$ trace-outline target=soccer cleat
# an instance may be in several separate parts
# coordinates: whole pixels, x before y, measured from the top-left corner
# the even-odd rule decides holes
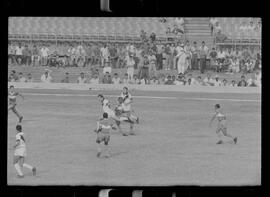
[[[17,178],[24,178],[24,175],[17,175]]]
[[[237,137],[236,137],[233,139],[235,144],[237,143]]]
[[[98,152],[97,155],[97,157],[100,157],[101,153],[102,152]]]
[[[222,144],[223,143],[221,139],[220,141],[219,141],[215,144]]]
[[[34,177],[35,175],[36,177],[36,167],[33,167],[32,172]]]
[[[23,118],[23,117],[22,115],[19,119],[19,123],[21,123]]]
[[[124,136],[128,136],[128,134],[124,133],[121,134]]]

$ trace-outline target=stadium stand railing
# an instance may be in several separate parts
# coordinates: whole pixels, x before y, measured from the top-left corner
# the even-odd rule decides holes
[[[8,35],[8,39],[12,41],[34,41],[38,40],[47,41],[66,41],[97,42],[132,42],[136,43],[141,42],[141,37],[137,34],[122,34],[114,33],[108,34],[100,33],[88,35],[86,34],[67,34],[63,35],[63,34],[41,33],[31,34],[30,32],[29,34],[25,33],[14,33]],[[165,34],[158,34],[160,35],[156,35],[156,39],[162,43],[167,43],[174,42],[180,40],[185,40],[185,36],[180,37],[178,36],[168,36]]]

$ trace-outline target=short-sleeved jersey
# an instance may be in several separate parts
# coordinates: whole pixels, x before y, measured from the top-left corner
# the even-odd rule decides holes
[[[108,119],[103,119],[105,118],[101,119],[97,122],[97,126],[101,133],[110,133],[110,129],[112,128],[112,122]]]
[[[108,111],[112,111],[109,101],[106,99],[105,98],[102,102],[102,107],[104,112],[108,113]]]
[[[224,113],[220,111],[218,111],[217,113],[216,111],[216,116],[219,121],[226,119],[226,117]]]
[[[22,132],[20,132],[16,134],[16,141],[19,141],[19,145],[15,148],[17,149],[21,148],[25,148],[26,147],[24,139],[24,133]]]
[[[124,94],[125,93],[121,93],[121,97],[122,97],[124,101],[122,105],[124,111],[130,111],[131,109],[131,103],[130,102],[132,101],[132,97],[130,93]]]
[[[124,94],[122,91],[121,95],[122,99],[123,97],[124,103],[130,102],[132,98],[132,97],[130,93]]]
[[[8,100],[10,104],[15,104],[16,102],[16,97],[20,94],[17,92],[9,92],[8,95]]]

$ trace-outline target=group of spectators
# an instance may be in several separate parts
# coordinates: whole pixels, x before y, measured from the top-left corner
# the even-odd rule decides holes
[[[140,79],[136,73],[131,80],[126,72],[122,78],[121,78],[117,72],[112,75],[107,72],[100,79],[98,72],[92,74],[87,76],[82,71],[80,74],[75,80],[71,78],[68,72],[66,72],[62,79],[59,81],[54,80],[51,75],[52,70],[46,69],[40,78],[39,82],[46,83],[51,83],[56,82],[61,83],[96,84],[135,84],[140,85],[138,84],[146,85],[144,84],[159,85],[157,84],[166,85],[171,85],[194,86],[215,86],[250,87],[261,87],[261,72],[258,70],[252,74],[250,78],[246,79],[246,75],[242,75],[240,79],[236,80],[227,81],[227,79],[222,79],[216,74],[213,78],[211,73],[209,71],[204,79],[199,74],[197,77],[193,77],[192,73],[175,75],[167,74],[160,74],[149,79],[144,78]],[[12,70],[9,77],[9,82],[35,82],[31,74],[32,73],[28,73],[26,78],[21,72],[17,75],[16,71]]]
[[[261,20],[255,20],[251,19],[246,21],[245,22],[244,20],[240,26],[236,26],[237,31],[238,31],[243,34],[247,35],[248,32],[248,35],[252,35],[256,32],[261,32]],[[227,38],[227,36],[222,32],[222,28],[218,19],[219,18],[210,18],[209,25],[211,29],[211,33],[212,37],[214,35],[216,42],[224,42]]]
[[[176,18],[175,18],[173,22],[168,24],[167,30],[166,31],[166,35],[169,36],[180,36],[184,34],[185,33],[184,26],[184,18],[178,17]],[[164,20],[161,22],[166,23],[167,23],[167,20]]]
[[[80,67],[90,67],[91,69],[97,66],[103,68],[103,73],[111,73],[113,68],[119,68],[126,69],[130,79],[133,78],[135,69],[139,69],[138,78],[148,78],[155,77],[157,70],[176,70],[180,73],[184,74],[190,70],[200,70],[203,74],[207,68],[218,72],[222,72],[239,73],[237,72],[250,73],[261,68],[261,57],[260,53],[245,47],[241,49],[237,48],[224,49],[222,48],[214,49],[216,48],[209,49],[203,41],[199,46],[196,41],[191,45],[188,40],[184,43],[180,42],[169,44],[163,44],[155,39],[155,35],[151,34],[149,38],[140,43],[114,44],[116,43],[97,44],[93,43],[81,45],[83,44],[65,43],[62,45],[48,45],[50,44],[33,45],[32,50],[26,43],[24,47],[20,42],[19,45],[9,44],[9,60],[10,64],[24,65],[29,66],[44,66],[67,67],[73,66]]]

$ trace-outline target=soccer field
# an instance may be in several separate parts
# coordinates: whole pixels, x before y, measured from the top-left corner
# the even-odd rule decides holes
[[[22,124],[26,139],[27,149],[27,155],[26,162],[37,167],[37,176],[33,177],[31,172],[24,168],[25,178],[19,180],[16,176],[16,172],[12,164],[13,152],[12,148],[15,142],[15,128],[18,118],[10,111],[8,117],[8,185],[108,185],[129,186],[134,185],[139,186],[182,185],[261,185],[261,94],[227,94],[172,92],[158,92],[136,91],[130,92],[134,97],[133,109],[140,118],[140,124],[135,124],[136,136],[123,136],[114,130],[109,143],[111,158],[96,158],[96,135],[93,131],[96,126],[96,122],[102,113],[101,105],[96,96],[101,91],[89,91],[45,90],[24,89],[19,91],[25,96],[25,101],[19,100],[17,108],[24,117]],[[217,145],[216,121],[210,129],[208,125],[214,111],[215,103],[220,103],[226,113],[228,122],[228,133],[239,137],[236,145],[229,143]],[[116,96],[120,95],[120,91],[102,91],[111,101],[116,102]],[[128,125],[124,124],[123,128],[128,130]]]

